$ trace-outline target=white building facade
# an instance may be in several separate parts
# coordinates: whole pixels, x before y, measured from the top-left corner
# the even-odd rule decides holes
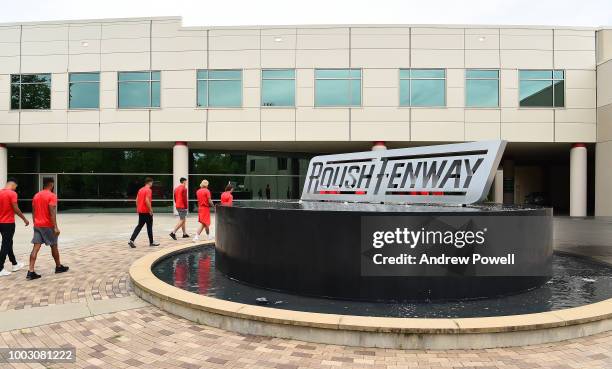
[[[612,30],[574,27],[420,26],[390,26],[182,27],[180,18],[169,17],[13,24],[0,24],[0,183],[8,176],[19,176],[34,190],[43,175],[57,176],[59,196],[91,209],[104,201],[128,201],[132,191],[108,190],[117,194],[107,197],[100,183],[111,180],[103,175],[130,175],[135,179],[149,173],[170,178],[164,186],[171,188],[180,177],[219,176],[219,183],[232,182],[244,190],[244,198],[294,198],[299,196],[299,183],[310,154],[370,149],[376,143],[392,148],[437,143],[498,139],[510,141],[491,201],[511,203],[542,203],[573,215],[612,215]],[[155,151],[170,162],[157,173],[143,167],[105,170],[104,160],[94,168],[46,167],[40,164],[61,150],[67,163],[94,151],[104,158],[111,150],[124,150],[123,158],[140,154],[124,154],[130,150]],[[238,153],[236,173],[229,173],[216,164]],[[284,176],[268,197],[265,188],[275,177]],[[256,162],[267,161],[260,172]]]

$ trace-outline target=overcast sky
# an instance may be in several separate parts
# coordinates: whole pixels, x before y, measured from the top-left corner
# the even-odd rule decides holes
[[[442,24],[561,25],[588,26],[612,26],[612,0],[282,0],[72,0],[4,0],[0,16],[0,22],[11,22],[55,20],[155,16],[182,16],[184,24],[190,26],[229,25],[280,25],[303,24]]]

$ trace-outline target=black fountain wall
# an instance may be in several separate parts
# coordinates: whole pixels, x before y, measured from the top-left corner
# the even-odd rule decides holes
[[[480,298],[515,293],[539,286],[550,279],[552,260],[552,210],[543,208],[468,207],[414,206],[319,203],[311,205],[307,203],[247,202],[232,207],[218,206],[216,210],[216,267],[229,277],[245,283],[265,288],[299,294],[347,299],[399,301]],[[459,246],[432,243],[411,248],[406,245],[386,245],[380,248],[372,246],[373,232],[380,231],[392,232],[399,228],[412,230],[469,233],[482,232],[483,243]],[[511,255],[512,264],[448,264],[378,265],[373,262],[374,255],[380,261],[384,256],[393,257],[410,254],[418,261],[424,252],[429,257],[473,257],[476,253],[483,257],[502,257]]]

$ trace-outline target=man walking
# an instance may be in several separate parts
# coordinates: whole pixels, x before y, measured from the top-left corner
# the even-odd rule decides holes
[[[57,223],[57,195],[53,192],[54,186],[54,178],[45,178],[43,181],[43,189],[34,196],[32,203],[32,215],[34,222],[33,237],[32,242],[34,246],[30,255],[29,268],[26,279],[33,280],[42,277],[35,272],[35,264],[38,253],[43,243],[51,247],[51,252],[56,265],[55,269],[55,273],[62,273],[68,271],[69,267],[62,265],[60,261],[60,257],[58,247],[58,237],[60,233]]]
[[[132,248],[136,248],[134,242],[144,225],[146,224],[149,241],[149,246],[159,246],[159,243],[155,243],[153,239],[153,220],[152,197],[152,192],[151,188],[154,182],[152,178],[148,177],[145,180],[144,186],[137,192],[136,202],[138,217],[138,223],[135,228],[128,244]]]
[[[15,219],[14,215],[17,214],[23,221],[26,227],[30,223],[18,207],[18,197],[15,191],[17,187],[17,181],[13,178],[9,178],[4,188],[0,190],[0,233],[2,240],[0,250],[0,277],[10,275],[10,271],[4,269],[4,265],[7,255],[12,264],[12,272],[20,270],[25,265],[17,261],[13,252],[13,238],[15,231]]]
[[[177,240],[176,233],[179,229],[182,229],[182,238],[187,238],[191,237],[186,233],[186,219],[188,208],[187,178],[180,178],[180,183],[174,190],[174,195],[175,207],[179,217],[179,220],[172,232],[170,233],[170,237],[175,240]]]

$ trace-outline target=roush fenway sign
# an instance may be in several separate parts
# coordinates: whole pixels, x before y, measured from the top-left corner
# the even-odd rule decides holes
[[[316,156],[310,162],[302,194],[302,200],[319,200],[382,203],[426,203],[471,204],[484,200],[488,193],[506,145],[505,141],[496,140],[387,150]]]

